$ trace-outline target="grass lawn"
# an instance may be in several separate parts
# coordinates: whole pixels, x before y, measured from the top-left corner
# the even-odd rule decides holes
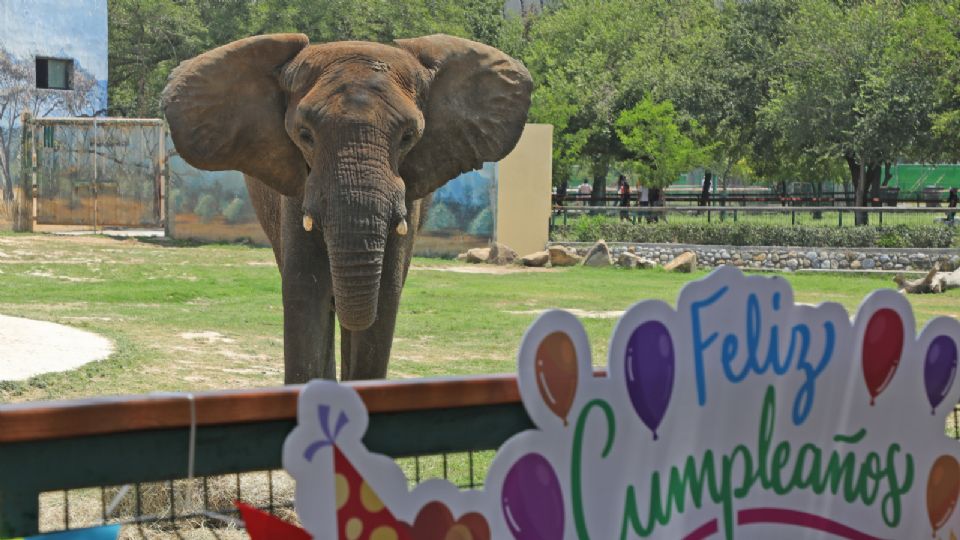
[[[271,250],[234,245],[189,245],[100,238],[0,234],[0,313],[52,321],[95,331],[115,341],[116,353],[109,359],[70,372],[41,375],[28,381],[0,383],[0,401],[72,398],[95,395],[282,385],[282,332],[280,282]],[[523,332],[540,310],[553,307],[582,310],[590,317],[582,319],[592,340],[595,363],[602,364],[617,313],[640,299],[655,298],[673,303],[683,284],[706,273],[691,276],[652,271],[580,268],[496,273],[465,273],[469,270],[492,269],[433,259],[416,259],[405,289],[389,373],[390,379],[514,371],[514,356]],[[785,274],[794,286],[798,302],[839,301],[851,312],[870,290],[894,286],[889,277]],[[935,315],[958,315],[958,290],[945,294],[910,297],[921,324]]]

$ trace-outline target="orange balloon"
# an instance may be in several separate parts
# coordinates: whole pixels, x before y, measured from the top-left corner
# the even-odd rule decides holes
[[[953,512],[960,494],[960,465],[955,458],[949,455],[942,455],[936,460],[931,469],[928,479],[926,496],[928,515],[934,534],[947,522]]]
[[[565,427],[568,423],[567,418],[575,398],[578,379],[578,368],[575,347],[569,336],[563,332],[554,332],[545,337],[538,347],[535,362],[535,371],[537,384],[540,394],[551,411],[563,421]]]

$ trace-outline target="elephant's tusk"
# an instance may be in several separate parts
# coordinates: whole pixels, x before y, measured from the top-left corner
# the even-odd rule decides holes
[[[303,226],[305,231],[309,232],[313,230],[314,226],[314,221],[312,217],[304,213],[303,220]]]
[[[405,219],[404,219],[397,225],[396,230],[396,231],[400,236],[404,236],[406,235],[408,231],[408,227],[407,223]]]

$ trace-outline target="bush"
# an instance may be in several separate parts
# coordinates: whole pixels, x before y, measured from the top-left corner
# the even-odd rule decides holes
[[[555,241],[593,242],[599,239],[613,242],[697,244],[702,245],[830,247],[883,247],[948,248],[954,243],[954,232],[952,228],[936,225],[898,225],[879,228],[872,226],[829,227],[801,225],[791,226],[768,224],[734,223],[705,224],[675,223],[634,223],[613,220],[599,216],[581,218],[569,225],[556,227],[551,237]]]

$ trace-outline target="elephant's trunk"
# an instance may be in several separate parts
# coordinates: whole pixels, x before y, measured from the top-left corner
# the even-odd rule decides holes
[[[371,326],[376,320],[381,277],[387,238],[405,217],[403,182],[393,173],[385,152],[376,151],[370,140],[362,140],[358,143],[342,145],[329,162],[331,166],[315,168],[308,179],[305,192],[304,209],[306,214],[317,218],[328,249],[337,317],[343,326],[351,330],[362,330]]]

